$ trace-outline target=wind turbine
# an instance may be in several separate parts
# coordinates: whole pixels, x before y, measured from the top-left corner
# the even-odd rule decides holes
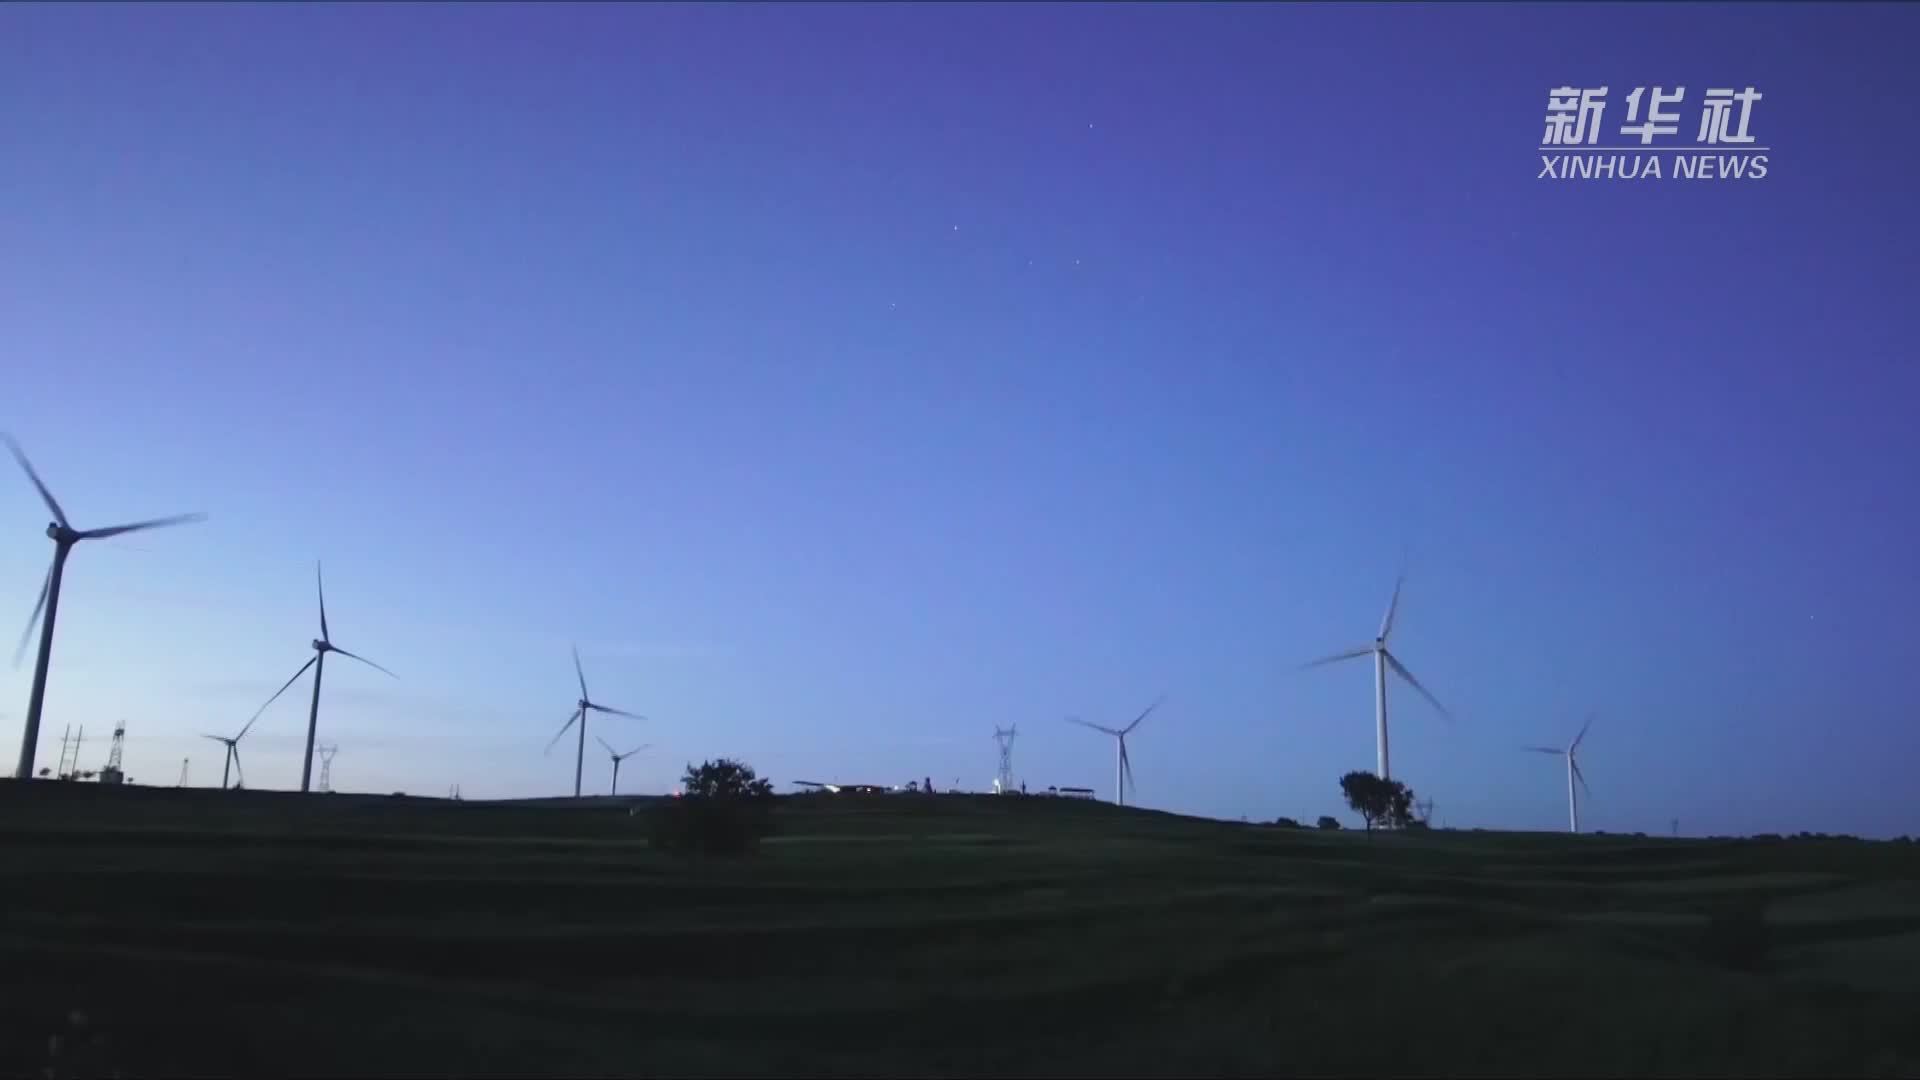
[[[1106,734],[1115,738],[1117,749],[1116,774],[1116,805],[1125,806],[1126,788],[1132,785],[1132,776],[1129,756],[1126,745],[1126,736],[1138,727],[1140,723],[1164,701],[1164,697],[1152,704],[1124,728],[1116,729],[1084,721],[1074,716],[1066,717],[1068,721]]]
[[[545,752],[549,753],[566,731],[578,721],[579,725],[574,797],[580,797],[584,757],[584,743],[586,732],[586,719],[588,712],[595,711],[644,721],[646,717],[591,702],[576,645],[572,650],[579,682],[581,695],[569,719],[548,744]]]
[[[622,762],[627,758],[650,747],[651,744],[644,744],[623,754],[615,751],[612,746],[603,739],[596,735],[596,740],[609,753],[613,768],[610,795],[617,795],[618,774]]]
[[[331,652],[359,661],[396,679],[397,675],[377,663],[333,645],[330,639],[324,601],[324,591],[320,564],[316,561],[316,581],[319,609],[321,637],[310,642],[315,654],[261,707],[263,711],[311,667],[314,671],[313,687],[302,772],[300,792],[307,793],[310,787],[315,735],[317,730],[317,715],[325,656]]]
[[[1579,833],[1579,811],[1575,782],[1591,796],[1591,792],[1577,763],[1577,749],[1595,718],[1591,713],[1577,735],[1565,749],[1531,746],[1522,748],[1527,751],[1564,757],[1566,761],[1570,820],[1570,832]]]
[[[1452,720],[1451,714],[1387,648],[1404,579],[1404,574],[1396,583],[1390,604],[1376,637],[1371,644],[1339,653],[1305,664],[1304,669],[1372,655],[1375,667],[1377,759],[1377,774],[1384,779],[1390,779],[1387,710],[1387,672],[1390,668],[1431,703],[1442,716]]]
[[[208,733],[202,737],[224,744],[226,752],[223,768],[222,790],[227,790],[229,770],[238,775],[240,782],[244,786],[244,776],[237,747],[240,742],[264,712],[264,704],[237,734],[230,738]]]
[[[33,779],[37,744],[64,566],[73,547],[81,540],[107,538],[133,532],[205,520],[206,515],[199,513],[181,515],[98,529],[77,530],[72,527],[60,505],[43,482],[11,435],[0,435],[39,493],[54,519],[46,528],[46,535],[55,542],[54,555],[38,601],[14,654],[13,665],[18,668],[36,619],[41,619],[39,643],[16,778]]]

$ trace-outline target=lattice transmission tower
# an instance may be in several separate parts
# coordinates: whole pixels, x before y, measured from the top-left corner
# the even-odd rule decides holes
[[[1017,724],[1005,729],[996,729],[994,735],[999,751],[999,765],[995,785],[997,794],[1006,794],[1014,789],[1013,746],[1017,733]]]

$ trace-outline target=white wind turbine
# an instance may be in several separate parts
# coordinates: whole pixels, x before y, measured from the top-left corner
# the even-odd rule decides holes
[[[397,680],[397,675],[375,662],[334,645],[329,634],[320,564],[316,560],[316,587],[321,637],[310,642],[315,654],[300,668],[268,700],[261,710],[269,706],[311,667],[314,671],[314,676],[302,771],[300,792],[309,793],[324,663],[327,653],[334,653],[356,660]]]
[[[1376,700],[1377,775],[1384,779],[1390,779],[1387,710],[1387,672],[1390,668],[1425,698],[1443,717],[1452,718],[1448,711],[1387,648],[1396,615],[1398,601],[1405,575],[1397,581],[1388,609],[1375,639],[1371,644],[1339,653],[1305,664],[1304,669],[1371,655],[1374,659]]]
[[[1580,788],[1591,795],[1590,789],[1577,763],[1577,749],[1594,720],[1594,716],[1590,714],[1577,735],[1565,749],[1531,746],[1522,748],[1527,751],[1564,757],[1566,761],[1570,820],[1570,832],[1579,833],[1579,807],[1575,784],[1577,779]]]
[[[1125,806],[1125,791],[1133,785],[1130,761],[1125,738],[1152,712],[1164,701],[1164,697],[1152,704],[1124,728],[1116,729],[1084,721],[1074,716],[1066,717],[1068,721],[1106,734],[1115,738],[1117,750],[1116,773],[1116,805]]]
[[[56,546],[43,587],[14,656],[13,665],[18,667],[37,620],[41,630],[16,775],[19,780],[33,780],[37,745],[65,564],[75,545],[84,540],[103,539],[144,530],[202,521],[207,515],[198,513],[181,515],[104,528],[78,530],[72,527],[62,508],[11,435],[0,435],[54,517],[44,531]]]
[[[548,753],[565,733],[575,722],[579,724],[574,795],[577,799],[581,795],[587,715],[590,711],[622,716],[644,721],[647,717],[591,702],[577,648],[573,646],[573,656],[580,687],[580,697],[569,719],[550,741],[546,749]]]
[[[613,747],[602,738],[596,735],[596,740],[609,754],[612,764],[612,778],[610,790],[610,795],[618,796],[618,774],[624,760],[646,749],[650,748],[651,744],[643,744],[624,753],[616,752]]]
[[[229,778],[237,778],[244,788],[244,777],[238,749],[239,744],[265,711],[264,704],[232,738],[205,733],[204,738],[224,744],[226,755],[223,771],[222,790],[227,790]]]

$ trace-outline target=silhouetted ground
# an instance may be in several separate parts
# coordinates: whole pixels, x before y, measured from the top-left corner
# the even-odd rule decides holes
[[[1450,832],[1377,837],[1272,829],[1042,798],[801,796],[781,799],[778,836],[746,861],[692,863],[650,853],[631,799],[535,804],[0,783],[0,850],[6,854],[0,948],[0,1075],[35,1075],[75,1009],[86,1024],[63,1045],[82,1075],[329,1075],[1042,1074],[1913,1075],[1920,1071],[1920,848],[1833,840],[1766,843]]]

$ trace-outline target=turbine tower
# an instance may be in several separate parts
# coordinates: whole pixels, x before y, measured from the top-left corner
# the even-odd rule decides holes
[[[999,751],[999,764],[996,784],[999,794],[1005,794],[1011,791],[1014,785],[1013,758],[1013,744],[1017,734],[1017,723],[1006,729],[996,728],[994,735]]]
[[[1398,600],[1404,580],[1404,574],[1397,582],[1387,611],[1374,641],[1369,645],[1345,651],[1305,664],[1304,669],[1372,655],[1375,668],[1377,761],[1377,776],[1390,780],[1387,697],[1387,671],[1391,669],[1424,697],[1444,718],[1453,719],[1446,709],[1387,648],[1397,611]]]
[[[54,554],[41,593],[14,655],[13,666],[18,667],[37,619],[42,619],[36,660],[16,777],[25,780],[33,778],[38,739],[64,566],[74,546],[82,540],[107,538],[133,532],[205,520],[205,514],[187,514],[92,530],[76,530],[11,435],[2,435],[9,449],[35,487],[55,519],[46,527],[46,534],[55,544]]]
[[[1138,727],[1142,721],[1164,701],[1164,697],[1152,704],[1124,728],[1116,729],[1090,723],[1073,716],[1067,717],[1068,721],[1106,734],[1115,738],[1117,751],[1116,766],[1116,806],[1126,806],[1125,797],[1127,788],[1132,786],[1132,775],[1125,737]]]
[[[550,753],[551,749],[575,722],[579,723],[574,797],[580,797],[584,758],[584,745],[587,724],[586,719],[589,712],[600,712],[644,721],[646,717],[591,702],[576,645],[572,648],[581,695],[570,718],[548,744],[545,752]]]
[[[1564,757],[1566,761],[1570,820],[1570,832],[1578,834],[1579,830],[1579,808],[1575,784],[1577,779],[1580,788],[1587,791],[1590,798],[1591,792],[1577,763],[1577,749],[1594,720],[1594,716],[1590,714],[1577,735],[1565,749],[1531,746],[1522,748],[1527,751]]]
[[[609,753],[612,763],[612,780],[610,795],[617,795],[618,775],[622,762],[626,759],[641,751],[649,748],[651,744],[645,744],[623,753],[616,752],[612,746],[603,739],[596,735],[596,741]]]
[[[302,769],[301,793],[309,793],[317,727],[317,715],[325,656],[330,652],[354,659],[384,673],[397,680],[397,675],[377,663],[333,645],[329,634],[320,564],[316,561],[316,583],[319,602],[320,637],[310,642],[315,654],[261,707],[262,711],[282,694],[311,666],[314,670],[313,688]]]

